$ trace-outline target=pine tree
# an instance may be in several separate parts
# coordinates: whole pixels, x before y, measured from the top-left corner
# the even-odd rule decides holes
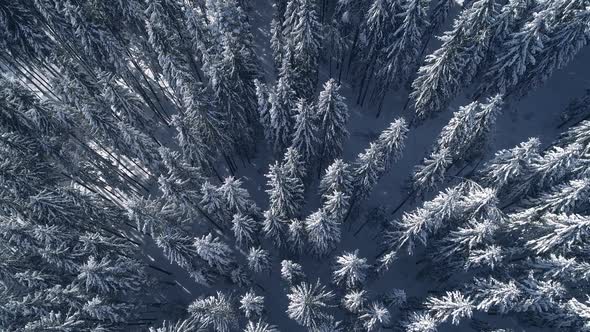
[[[323,286],[317,280],[316,284],[309,284],[304,282],[299,285],[291,287],[291,292],[287,295],[289,299],[289,305],[287,311],[289,317],[305,327],[314,327],[322,320],[328,317],[324,310],[330,306],[330,301],[334,298],[334,294],[330,291],[326,291],[325,287]]]
[[[265,250],[259,247],[257,248],[252,247],[249,251],[247,257],[248,265],[253,272],[258,273],[264,272],[270,270],[271,261],[269,253]]]
[[[435,318],[427,313],[421,312],[413,312],[409,317],[403,324],[408,332],[434,332],[438,331],[437,327],[438,323]]]
[[[323,207],[327,215],[331,218],[333,218],[339,222],[343,222],[346,214],[348,210],[349,206],[350,197],[339,191],[335,191],[331,194],[325,196],[325,200]]]
[[[354,199],[352,204],[359,200],[367,198],[381,176],[385,171],[385,166],[383,156],[377,143],[371,142],[369,147],[362,153],[360,153],[355,162],[355,166],[353,170],[353,177]]]
[[[237,329],[238,325],[237,314],[231,298],[221,292],[217,292],[216,296],[201,297],[191,303],[188,309],[191,316],[202,329],[212,328],[218,332],[228,332]]]
[[[265,175],[268,179],[268,184],[269,188],[266,192],[269,194],[270,208],[273,214],[287,219],[298,215],[304,199],[303,194],[303,185],[300,178],[292,175],[287,172],[278,162],[270,166],[269,173]]]
[[[412,0],[403,4],[403,13],[399,16],[404,18],[401,24],[393,34],[392,43],[386,46],[383,62],[383,67],[377,71],[377,78],[381,86],[377,88],[378,94],[383,98],[389,88],[395,88],[406,83],[412,73],[417,65],[426,30],[429,25],[428,19],[426,11],[429,4],[429,0]]]
[[[340,242],[341,234],[340,223],[332,217],[328,216],[326,212],[321,209],[306,217],[305,224],[305,229],[307,233],[310,246],[310,251],[316,255],[321,257],[329,253]]]
[[[253,243],[256,239],[257,227],[257,223],[249,216],[237,213],[239,214],[234,214],[232,221],[232,230],[236,239],[237,244],[246,246]]]
[[[225,202],[219,188],[206,180],[201,187],[200,194],[201,192],[201,199],[200,204],[207,213],[211,215],[216,217],[216,219],[227,222],[230,219],[224,207]]]
[[[527,246],[539,254],[555,251],[557,250],[567,252],[583,244],[583,240],[590,230],[590,221],[587,216],[573,214],[569,215],[565,214],[545,214],[542,219],[541,233],[535,237],[526,242]]]
[[[342,303],[345,309],[352,313],[359,313],[364,308],[367,301],[367,296],[366,291],[362,290],[350,290],[343,298]]]
[[[531,67],[539,56],[543,49],[543,45],[548,42],[547,28],[550,12],[549,10],[542,10],[533,14],[535,16],[529,21],[519,30],[510,34],[503,43],[500,53],[496,55],[496,61],[490,65],[482,79],[481,93],[502,93],[511,92],[513,87],[523,78],[527,69]]]
[[[348,252],[336,258],[336,266],[333,272],[333,279],[336,284],[341,284],[345,283],[347,287],[352,288],[363,284],[367,276],[367,271],[369,267],[365,258],[358,257],[358,250],[352,253]]]
[[[236,178],[231,176],[225,178],[223,184],[219,187],[219,191],[227,206],[231,212],[252,216],[256,216],[259,212],[258,208],[255,203],[250,197],[250,195],[246,189],[242,187],[242,180]]]
[[[322,26],[317,15],[317,8],[315,0],[293,0],[293,5],[289,4],[285,16],[285,20],[283,24],[283,32],[286,43],[284,47],[289,49],[293,57],[287,61],[292,61],[292,65],[295,85],[294,88],[298,97],[309,99],[313,96],[317,82],[322,36]]]
[[[426,305],[433,317],[440,322],[446,322],[450,318],[453,325],[459,325],[460,319],[465,317],[470,318],[473,313],[474,305],[469,297],[464,297],[459,291],[454,291],[452,292],[448,292],[443,296],[439,298],[432,297],[428,299]]]
[[[583,6],[588,6],[582,1],[578,2],[574,1],[568,4],[559,2],[554,4],[545,4],[543,9],[539,13],[539,15],[546,11],[553,13],[547,18],[546,23],[544,37],[540,36],[541,48],[538,52],[531,50],[534,61],[524,65],[528,68],[523,72],[517,72],[515,75],[519,76],[518,80],[510,82],[505,88],[508,92],[513,86],[517,95],[523,95],[543,84],[552,74],[554,70],[559,69],[563,67],[574,58],[579,51],[587,42],[587,33],[583,23],[588,19],[590,12]],[[507,37],[507,39],[518,38],[516,33]]]
[[[447,169],[452,165],[452,159],[451,152],[446,147],[436,152],[431,153],[428,157],[423,160],[422,164],[416,167],[412,175],[412,182],[414,190],[418,192],[424,192],[436,187],[444,181]]]
[[[291,144],[294,124],[293,111],[295,108],[295,95],[293,79],[293,68],[289,63],[288,58],[292,56],[289,51],[285,56],[279,74],[279,78],[273,91],[269,94],[270,108],[269,112],[270,116],[270,125],[272,129],[272,135],[273,139],[272,146],[275,155],[281,155],[287,147]]]
[[[436,187],[442,181],[447,170],[455,163],[462,160],[469,161],[472,157],[482,153],[485,149],[496,117],[502,106],[502,97],[498,95],[489,99],[487,104],[473,102],[464,107],[460,107],[449,122],[442,130],[433,148],[430,156],[424,159],[424,164],[417,167],[413,175],[413,187],[420,192],[423,192]]]
[[[320,143],[318,135],[318,117],[316,113],[316,107],[310,104],[303,99],[299,99],[296,106],[295,125],[293,134],[292,147],[297,150],[304,160],[308,165],[312,163],[318,155]]]
[[[261,320],[259,320],[256,322],[249,321],[244,331],[245,332],[279,332],[275,325],[271,325]]]
[[[263,129],[264,136],[267,142],[272,142],[274,141],[272,128],[271,123],[270,107],[269,94],[269,90],[266,84],[263,83],[259,80],[257,78],[254,82],[256,89],[257,105],[258,117]]]
[[[279,216],[274,214],[271,210],[264,211],[264,219],[262,223],[262,232],[266,238],[272,240],[276,247],[281,248],[285,241],[285,235],[287,231],[286,221]]]
[[[193,246],[194,245],[197,255],[202,259],[207,262],[208,265],[222,273],[226,273],[229,271],[230,267],[234,261],[233,255],[229,247],[211,234],[209,234],[200,238],[195,238]]]
[[[299,264],[289,260],[283,260],[281,263],[281,277],[285,280],[290,284],[294,284],[305,277],[302,266]]]
[[[411,99],[418,119],[424,119],[433,113],[445,110],[448,105],[462,87],[468,84],[472,81],[487,50],[491,41],[491,28],[499,10],[497,4],[492,0],[477,0],[471,6],[463,11],[455,21],[452,30],[446,32],[441,38],[443,42],[442,46],[426,58],[426,63],[419,69],[418,74],[412,85]]]
[[[289,147],[286,151],[282,161],[282,167],[287,175],[291,177],[300,179],[302,181],[306,177],[307,171],[307,167],[305,162],[302,158],[298,151],[292,147]]]
[[[391,315],[389,311],[382,303],[376,302],[372,302],[363,312],[359,319],[363,320],[363,324],[367,331],[374,331],[379,328],[390,323],[391,319]]]
[[[285,46],[282,25],[280,21],[276,17],[271,20],[270,30],[271,34],[270,41],[275,68],[277,72],[283,62],[283,50]]]
[[[498,151],[492,159],[485,164],[483,169],[479,173],[478,179],[481,184],[495,187],[501,197],[505,196],[508,189],[514,193],[520,193],[527,188],[518,189],[521,185],[521,179],[527,176],[531,171],[533,161],[540,158],[539,152],[540,142],[537,138],[531,138],[511,149]]]
[[[252,318],[261,316],[263,312],[264,308],[264,296],[257,296],[253,291],[249,291],[243,295],[240,300],[240,308],[243,312],[245,317],[249,319]]]
[[[298,219],[291,219],[288,226],[287,233],[288,236],[287,239],[288,244],[291,251],[296,254],[302,254],[304,250],[305,243],[308,236],[306,229],[306,224],[302,221]]]
[[[397,119],[391,123],[389,127],[380,134],[376,141],[370,143],[369,147],[364,152],[359,154],[355,162],[353,170],[353,197],[350,206],[353,207],[355,203],[362,201],[367,198],[379,180],[385,173],[394,161],[400,158],[404,145],[408,130],[405,120],[401,119]]]
[[[352,191],[352,176],[350,166],[341,159],[336,159],[326,170],[325,174],[322,177],[319,185],[319,189],[322,196],[325,199],[331,194],[338,191],[344,194],[350,194]]]
[[[346,128],[346,124],[349,116],[348,112],[348,108],[343,97],[339,93],[340,87],[333,78],[324,84],[324,89],[319,96],[317,106],[317,113],[320,119],[319,130],[319,134],[321,145],[318,151],[321,157],[320,164],[322,168],[324,163],[329,162],[338,157],[342,154],[344,140],[349,136],[348,132]]]

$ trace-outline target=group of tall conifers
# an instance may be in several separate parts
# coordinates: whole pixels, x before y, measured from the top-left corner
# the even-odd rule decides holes
[[[338,331],[344,327],[325,311],[335,294],[306,276],[297,260],[305,254],[328,258],[339,246],[343,224],[369,197],[373,187],[401,155],[409,128],[404,118],[396,119],[351,163],[341,160],[348,131],[349,110],[339,80],[354,77],[358,105],[368,103],[382,109],[387,94],[409,86],[409,104],[419,121],[446,108],[462,89],[476,82],[472,103],[460,108],[442,131],[425,161],[413,172],[411,197],[423,196],[445,183],[450,168],[482,156],[501,105],[542,84],[555,70],[567,64],[588,41],[590,13],[588,0],[537,1],[519,0],[504,2],[485,0],[467,2],[439,47],[421,63],[432,35],[443,25],[454,1],[276,0],[269,33],[275,73],[264,73],[251,28],[258,4],[247,0],[25,0],[0,2],[0,183],[0,330],[79,331],[144,329],[162,318],[177,318],[180,314],[154,290],[175,287],[164,279],[178,276],[148,259],[144,249],[155,247],[185,275],[207,288],[222,281],[236,285],[237,293],[257,285],[257,276],[270,270],[277,250],[293,259],[281,261],[281,275],[290,287],[288,316],[311,330]],[[420,331],[452,317],[454,322],[476,309],[487,311],[496,304],[483,290],[507,285],[540,292],[539,299],[521,298],[528,306],[500,310],[544,312],[558,308],[574,327],[578,326],[571,313],[588,318],[590,309],[551,278],[567,273],[572,282],[583,277],[584,261],[576,261],[587,230],[584,206],[587,122],[583,122],[554,147],[541,154],[534,140],[500,153],[473,177],[481,184],[469,183],[450,188],[392,224],[392,239],[374,267],[353,251],[337,257],[333,282],[346,293],[342,302],[354,328],[371,331],[391,323],[388,308],[406,301],[402,290],[369,302],[363,286],[371,270],[385,270],[402,247],[414,248],[416,241],[426,244],[428,236],[453,225],[441,260],[464,255],[468,267],[494,266],[507,251],[518,264],[512,277],[477,279],[470,294],[454,292],[429,302],[429,311],[414,314],[405,326]],[[277,331],[265,321],[264,298],[251,289],[236,300],[224,293],[197,298],[189,307],[189,319],[161,326],[157,331],[191,331],[200,328],[231,332],[247,320],[245,332]],[[268,205],[254,200],[238,176],[240,169],[267,150],[272,157],[267,174]],[[534,235],[525,234],[507,248],[488,239],[508,241],[535,220],[544,221]],[[318,208],[310,212],[305,200],[319,177]],[[504,199],[521,209],[508,216],[497,205]],[[445,302],[461,302],[463,310],[453,312]],[[496,225],[510,218],[509,229]],[[325,68],[331,78],[321,83]],[[558,255],[545,255],[562,246]]]

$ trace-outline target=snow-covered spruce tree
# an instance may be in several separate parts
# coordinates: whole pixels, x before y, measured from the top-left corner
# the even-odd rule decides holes
[[[334,299],[334,295],[331,291],[327,291],[324,286],[322,286],[318,280],[315,284],[311,284],[304,282],[296,286],[291,287],[291,292],[287,295],[289,299],[289,303],[287,311],[288,316],[304,327],[315,327],[325,319],[328,318],[327,309],[332,306],[330,302]]]
[[[319,125],[318,134],[320,145],[318,151],[320,158],[319,166],[322,170],[324,163],[331,163],[333,159],[340,157],[342,153],[344,140],[348,137],[349,133],[346,127],[349,115],[348,107],[345,102],[345,98],[339,92],[340,86],[334,79],[330,79],[324,84],[324,88],[318,97],[317,108],[317,112],[319,119]]]
[[[568,129],[556,142],[558,146],[565,147],[571,144],[577,144],[581,146],[583,154],[587,154],[590,150],[590,137],[588,133],[588,129],[590,126],[590,121],[585,120],[574,126]]]
[[[192,58],[190,49],[191,43],[183,43],[182,40],[188,39],[189,34],[185,26],[179,26],[177,16],[180,10],[178,4],[170,1],[156,0],[150,0],[146,9],[146,16],[147,20],[145,26],[149,43],[155,50],[157,55],[158,67],[174,92],[178,100],[182,100],[185,92],[182,90],[185,84],[189,83],[191,78],[198,82],[202,80],[196,60]]]
[[[224,116],[235,142],[237,153],[248,155],[253,146],[259,118],[256,109],[256,88],[253,80],[257,77],[257,65],[253,47],[253,39],[248,21],[242,9],[235,0],[217,2],[208,9],[208,14],[215,18],[210,29],[215,36],[217,44],[209,50],[209,60],[204,62],[204,70],[209,77],[209,83],[213,92],[214,100],[216,107],[223,112]]]
[[[514,32],[506,37],[502,48],[497,51],[496,60],[489,69],[482,85],[482,92],[507,91],[518,96],[522,96],[541,85],[557,70],[568,64],[587,43],[588,33],[586,23],[590,14],[584,1],[566,1],[561,2],[541,4],[538,12],[534,13],[534,18],[528,22],[518,31]],[[500,66],[505,61],[509,61],[508,65]],[[524,42],[528,45],[518,45]],[[493,73],[494,69],[500,72]]]
[[[451,166],[460,161],[468,161],[484,151],[497,115],[502,107],[502,97],[498,95],[489,99],[487,104],[473,102],[455,112],[449,122],[442,130],[435,144],[429,157],[424,159],[424,164],[417,167],[412,176],[413,188],[419,192],[425,192],[437,187],[444,179],[445,173]]]
[[[340,242],[341,236],[341,226],[339,221],[334,217],[329,215],[322,209],[320,209],[313,213],[306,218],[304,223],[310,252],[319,257],[325,256],[336,247],[336,245]]]
[[[196,119],[189,116],[174,115],[171,119],[171,124],[173,124],[177,131],[176,140],[182,153],[182,158],[186,164],[201,168],[205,174],[212,174],[217,171],[213,169],[213,162],[216,158],[217,151],[211,149],[203,139],[202,133],[194,130],[195,127],[200,128],[196,124]]]
[[[283,61],[283,50],[285,46],[282,24],[278,17],[276,17],[280,15],[275,15],[271,21],[270,28],[270,43],[274,62],[275,70],[278,71]]]
[[[287,236],[287,243],[290,251],[295,254],[299,255],[303,253],[304,249],[308,236],[306,228],[306,223],[299,219],[292,219],[288,221]]]
[[[193,244],[193,240],[179,228],[169,227],[155,238],[157,246],[162,249],[166,258],[172,263],[175,263],[187,271],[195,281],[204,285],[210,285],[213,277],[210,270],[206,268],[205,264],[207,264],[198,254]]]
[[[435,246],[436,254],[432,253],[434,261],[445,261],[455,268],[458,264],[466,270],[475,267],[489,267],[493,269],[503,260],[503,249],[495,244],[495,238],[499,232],[503,219],[498,220],[486,219],[469,219],[465,225],[451,231],[440,241],[440,245]]]
[[[437,332],[438,330],[437,328],[438,324],[437,320],[426,312],[413,312],[403,323],[404,328],[409,332]]]
[[[231,213],[239,213],[253,217],[255,217],[260,214],[259,209],[251,198],[248,192],[243,186],[242,180],[236,178],[232,176],[224,178],[223,184],[219,187],[219,191],[227,207]]]
[[[582,119],[575,123],[576,125],[589,118],[588,111],[590,108],[589,104],[590,98],[590,89],[586,89],[583,94],[580,95],[572,100],[565,109],[560,116],[562,120],[559,127],[561,127],[571,120],[575,118],[582,117]]]
[[[317,4],[315,0],[293,0],[289,4],[285,14],[285,21],[283,22],[284,46],[288,51],[282,54],[291,53],[292,57],[287,59],[283,56],[283,60],[292,61],[294,89],[298,97],[307,99],[311,99],[316,88],[319,68],[320,53],[322,40],[322,25],[317,14]]]
[[[266,84],[255,78],[254,82],[256,90],[257,105],[258,117],[263,130],[264,136],[267,142],[271,142],[274,141],[272,128],[271,123],[270,107],[269,94],[270,93],[269,88]]]
[[[249,319],[261,316],[264,310],[264,297],[256,295],[251,289],[243,295],[240,300],[240,309],[243,313],[245,317]]]
[[[275,164],[270,166],[269,173],[265,175],[268,179],[268,186],[267,193],[269,194],[270,208],[271,213],[280,217],[287,219],[294,217],[300,214],[300,209],[303,203],[304,198],[303,196],[304,190],[302,182],[300,178],[286,170],[285,167],[277,162]]]
[[[227,274],[235,261],[233,253],[229,247],[211,234],[209,234],[199,238],[195,238],[193,244],[197,255],[206,262],[211,267],[215,269],[220,273]]]
[[[256,321],[258,322],[249,321],[245,329],[244,328],[244,332],[279,332],[279,331],[276,326],[272,325],[269,324],[261,320]]]
[[[392,88],[396,89],[401,85],[405,84],[417,66],[422,45],[424,41],[424,35],[429,24],[428,20],[427,11],[430,0],[412,0],[403,3],[403,12],[399,18],[403,20],[401,24],[394,33],[391,44],[386,45],[385,52],[383,59],[383,67],[377,71],[377,78],[380,85],[376,87],[376,93],[380,98],[380,108],[387,91]]]
[[[536,236],[527,241],[526,246],[539,254],[554,252],[570,252],[576,250],[586,242],[585,239],[590,232],[590,217],[574,214],[569,215],[565,214],[547,214],[542,217],[542,223],[537,228]]]
[[[336,260],[336,265],[333,274],[333,279],[335,283],[340,285],[345,284],[347,287],[352,288],[363,284],[366,279],[368,270],[370,266],[365,258],[358,257],[358,249],[353,252],[349,252],[337,257]]]
[[[296,94],[294,89],[293,72],[293,68],[288,60],[292,56],[290,52],[287,52],[279,72],[279,77],[273,91],[269,93],[270,108],[269,112],[270,116],[270,123],[272,134],[272,149],[277,156],[281,155],[287,147],[291,145],[292,139],[294,119],[293,112],[295,108]]]
[[[473,315],[474,305],[469,297],[466,297],[458,291],[451,291],[453,292],[448,292],[443,296],[439,298],[435,297],[431,297],[427,300],[426,305],[431,315],[440,323],[444,323],[450,319],[453,325],[458,325],[461,319],[465,317],[469,318]]]
[[[453,29],[447,32],[440,38],[443,42],[442,46],[426,57],[426,63],[418,70],[418,75],[412,84],[411,100],[418,119],[424,119],[436,112],[444,111],[462,87],[471,83],[488,48],[491,41],[493,22],[499,11],[498,6],[494,0],[477,0],[468,8],[462,11],[453,24]]]
[[[367,8],[359,29],[359,37],[350,56],[349,63],[356,62],[355,74],[362,79],[359,84],[359,93],[356,102],[362,104],[371,84],[371,82],[376,70],[376,65],[381,64],[381,58],[387,45],[391,42],[395,30],[398,25],[398,18],[396,14],[400,11],[400,1],[382,0],[376,0],[372,1],[368,1]]]
[[[295,284],[305,278],[305,273],[304,275],[303,269],[301,265],[290,260],[283,260],[281,263],[281,278],[288,282],[290,284]]]
[[[238,213],[234,215],[232,221],[232,230],[238,245],[247,246],[257,241],[256,236],[258,229],[256,221],[249,216]]]
[[[257,248],[251,247],[247,255],[248,266],[253,272],[258,273],[265,272],[269,270],[271,265],[271,260],[269,252],[259,247]]]
[[[167,148],[163,147],[159,149],[166,173],[160,175],[158,179],[159,188],[162,193],[162,198],[166,203],[175,208],[178,215],[188,219],[206,220],[210,225],[219,230],[223,231],[219,221],[212,218],[200,204],[201,198],[200,188],[204,180],[202,173],[199,168],[190,166],[181,160],[178,153],[174,152]]]
[[[504,149],[497,152],[493,158],[484,164],[484,166],[476,175],[478,182],[484,185],[494,187],[498,193],[498,197],[504,198],[510,193],[513,195],[521,195],[526,188],[518,188],[522,178],[526,177],[531,172],[532,162],[540,157],[540,141],[536,138],[531,138],[526,141],[510,149]]]
[[[342,59],[345,53],[346,41],[339,23],[336,19],[332,18],[331,21],[324,22],[323,27],[323,38],[321,54],[322,58],[328,62],[328,76],[333,77],[335,73],[333,70],[333,64],[334,62],[337,70],[342,64]]]
[[[391,315],[388,309],[384,305],[383,303],[377,302],[373,302],[368,305],[366,309],[364,309],[359,317],[363,322],[366,331],[378,331],[382,327],[387,326],[391,321]]]
[[[512,92],[513,88],[522,78],[525,74],[526,70],[535,62],[542,50],[544,44],[548,41],[547,30],[547,26],[550,14],[550,10],[541,10],[538,12],[534,13],[534,17],[529,21],[519,30],[510,34],[504,42],[494,63],[489,66],[482,80],[481,93],[497,93]]]
[[[339,222],[343,222],[349,207],[350,196],[347,195],[342,192],[338,191],[334,191],[333,193],[325,196],[325,201],[323,205],[323,208],[327,215],[333,218]]]
[[[526,213],[528,221],[535,218],[535,216],[541,215],[547,213],[580,213],[588,210],[588,204],[586,199],[590,193],[590,179],[584,178],[572,180],[552,187],[538,196],[525,199],[518,207],[517,213]]]
[[[285,244],[286,240],[285,238],[288,226],[287,227],[286,221],[279,216],[274,214],[272,210],[266,210],[263,215],[262,227],[261,231],[264,235],[265,238],[270,239],[277,248],[281,248]]]
[[[326,200],[328,196],[335,192],[339,192],[345,194],[352,194],[352,176],[350,166],[341,159],[336,159],[326,170],[325,174],[322,177],[319,185],[319,189],[323,199]]]
[[[221,292],[217,292],[217,294],[211,296],[198,298],[194,302],[190,304],[188,310],[191,317],[200,328],[205,329],[212,329],[217,332],[229,332],[238,328],[238,315],[232,298]]]
[[[387,129],[382,132],[378,139],[370,143],[369,147],[362,153],[360,153],[355,161],[352,173],[353,185],[353,192],[351,195],[351,202],[349,206],[349,214],[356,204],[361,202],[367,198],[380,178],[384,175],[393,162],[400,158],[404,147],[404,143],[407,136],[408,128],[404,118],[393,121]]]
[[[590,267],[590,263],[584,262],[574,258],[567,258],[562,255],[551,254],[548,258],[539,258],[531,261],[530,267],[537,269],[542,273],[542,277],[546,279],[555,278],[562,281],[567,284],[575,284],[582,280],[584,281],[589,279],[588,267]]]
[[[537,193],[541,190],[548,188],[555,184],[570,178],[576,178],[583,174],[584,166],[587,162],[586,159],[581,157],[582,147],[576,143],[568,144],[563,147],[555,146],[548,148],[542,156],[536,152],[538,144],[532,140],[533,146],[522,145],[522,148],[514,148],[512,153],[523,153],[522,158],[526,158],[524,167],[512,181],[510,186],[504,185],[501,189],[502,196],[507,197],[512,199],[511,204],[515,203],[525,195]],[[494,172],[497,163],[505,162],[500,159],[493,159],[484,170],[486,172]],[[515,158],[508,153],[505,158]],[[487,177],[492,175],[485,174],[480,177]],[[515,163],[519,159],[514,159]]]
[[[553,322],[560,312],[559,302],[562,301],[566,294],[566,290],[562,283],[551,280],[538,280],[531,271],[527,276],[526,272],[522,278],[514,279],[511,278],[506,281],[499,280],[492,277],[485,278],[476,278],[473,284],[469,286],[468,292],[472,294],[472,303],[476,309],[485,312],[489,312],[493,311],[505,314],[510,312],[515,313],[525,313],[534,320],[545,321],[546,326],[554,326],[556,322]]]
[[[227,211],[224,206],[225,202],[221,194],[219,187],[214,185],[210,181],[205,181],[201,187],[200,193],[201,195],[201,199],[200,203],[204,210],[210,215],[215,217],[216,219],[226,223],[229,221],[229,216]]]
[[[284,171],[288,176],[299,179],[302,181],[304,180],[307,174],[308,167],[302,157],[298,150],[292,147],[288,147],[286,151],[282,161],[282,167]]]
[[[385,236],[385,244],[390,253],[394,253],[403,247],[407,247],[408,253],[413,254],[417,240],[425,246],[431,234],[435,234],[443,228],[449,227],[452,222],[479,218],[497,220],[503,216],[497,206],[498,202],[494,190],[482,187],[473,182],[463,182],[440,193],[432,200],[424,202],[422,206],[410,212],[405,213],[400,221],[394,221],[392,228]],[[381,260],[383,264],[390,263],[386,254]]]
[[[364,290],[351,290],[345,294],[342,300],[342,306],[348,311],[352,313],[359,313],[365,307],[367,300],[368,302],[367,296],[367,292]]]
[[[296,105],[294,130],[293,132],[292,147],[297,150],[306,164],[307,168],[311,169],[314,162],[319,154],[320,140],[318,133],[318,118],[315,105],[309,103],[303,99],[299,99]]]

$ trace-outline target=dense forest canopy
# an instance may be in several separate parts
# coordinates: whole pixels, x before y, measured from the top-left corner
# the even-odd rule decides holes
[[[590,69],[587,45],[590,40],[590,0],[194,0],[0,0],[0,331],[150,331],[154,332],[403,331],[590,331],[590,88],[572,100],[555,127],[562,133],[551,141],[541,141],[542,131],[512,147],[495,149],[494,140],[499,119],[566,68],[578,76],[571,63]],[[386,202],[374,197],[381,180],[393,172],[399,181],[385,184]],[[396,169],[408,154],[420,156],[410,173]],[[359,134],[358,128],[376,116],[384,124]],[[351,159],[344,151],[358,144],[363,145]],[[531,121],[553,115],[540,109]],[[408,276],[401,284],[393,273]]]

